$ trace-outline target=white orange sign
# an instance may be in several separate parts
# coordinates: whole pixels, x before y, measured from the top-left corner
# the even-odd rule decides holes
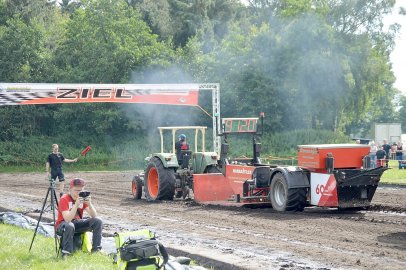
[[[331,207],[338,207],[338,202],[337,189],[336,180],[333,174],[311,173],[311,199],[310,201],[311,205]]]
[[[248,179],[252,179],[252,174],[255,168],[254,166],[236,165],[227,165],[226,168],[225,177],[229,180],[229,184],[232,188],[234,194],[243,194],[243,186],[244,182]]]

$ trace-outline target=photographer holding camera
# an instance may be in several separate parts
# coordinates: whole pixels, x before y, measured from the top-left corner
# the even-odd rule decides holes
[[[89,231],[93,232],[92,245],[92,252],[101,251],[102,220],[97,217],[97,213],[91,201],[90,191],[84,191],[85,182],[81,179],[77,178],[70,181],[70,190],[69,194],[64,194],[59,201],[58,214],[58,218],[56,224],[56,231],[58,235],[62,236],[62,256],[70,255],[74,250],[74,234]],[[90,218],[83,218],[84,209],[90,216]]]

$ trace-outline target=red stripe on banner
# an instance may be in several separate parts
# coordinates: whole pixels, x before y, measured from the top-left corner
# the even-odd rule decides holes
[[[77,97],[59,98],[53,97],[33,99],[34,100],[23,101],[17,104],[46,104],[81,103],[97,103],[104,102],[127,103],[136,103],[151,104],[174,105],[185,105],[189,106],[198,105],[198,90],[181,93],[172,93],[168,92],[164,93],[158,93],[138,95],[129,95],[128,92],[126,97],[114,97],[116,96],[108,97],[91,97],[81,98]]]
[[[334,175],[330,175],[330,176],[325,186],[323,191],[321,191],[322,193],[318,206],[325,206],[334,207],[338,206],[338,202],[337,189],[336,181]]]

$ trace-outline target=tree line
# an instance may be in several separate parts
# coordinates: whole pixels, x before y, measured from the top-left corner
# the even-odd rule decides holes
[[[384,29],[383,17],[391,12],[396,0],[365,0],[343,1],[321,0],[250,0],[242,2],[238,0],[69,0],[58,1],[36,0],[0,0],[0,82],[64,83],[220,83],[222,117],[252,117],[265,112],[265,131],[270,134],[305,129],[326,130],[342,134],[367,136],[373,122],[406,122],[405,109],[406,101],[393,86],[395,79],[389,58],[400,26],[396,24]],[[0,141],[22,141],[29,136],[63,138],[79,145],[84,138],[99,143],[101,138],[112,141],[139,136],[149,136],[149,131],[159,125],[176,124],[210,125],[211,120],[197,108],[112,104],[69,104],[61,105],[0,106]],[[203,95],[199,101],[203,108],[210,110],[211,98]]]

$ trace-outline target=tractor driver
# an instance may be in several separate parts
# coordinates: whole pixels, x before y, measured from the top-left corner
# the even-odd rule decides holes
[[[182,159],[181,155],[181,151],[184,150],[189,150],[189,145],[186,141],[186,135],[184,134],[180,134],[178,138],[179,140],[176,142],[175,147],[177,159],[180,164],[181,164],[181,159]]]

